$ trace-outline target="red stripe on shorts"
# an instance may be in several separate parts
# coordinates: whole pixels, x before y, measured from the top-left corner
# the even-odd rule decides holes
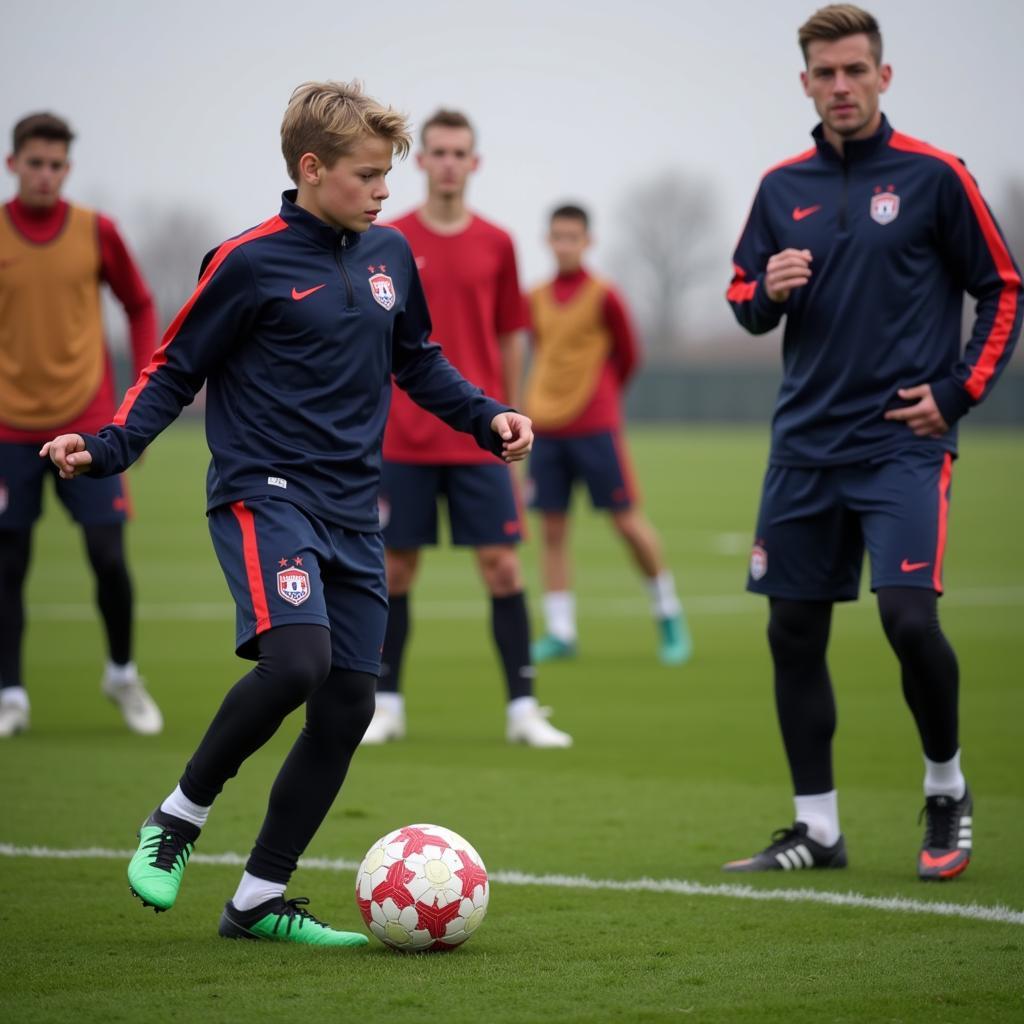
[[[934,564],[933,583],[936,593],[943,593],[942,580],[942,564],[945,550],[947,535],[947,526],[952,467],[952,454],[947,452],[944,458],[939,480],[938,495],[939,500],[937,542]]]
[[[231,508],[240,526],[242,535],[244,563],[254,612],[256,619],[256,631],[258,635],[270,629],[272,625],[262,575],[254,517],[251,511],[246,508],[242,500],[231,504]]]

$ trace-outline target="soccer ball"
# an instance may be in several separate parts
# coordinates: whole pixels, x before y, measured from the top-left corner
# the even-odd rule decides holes
[[[488,876],[481,858],[468,842],[452,830],[429,824],[417,824],[395,830],[374,843],[362,861],[356,876],[356,901],[366,923],[374,935],[387,945],[403,951],[450,950],[463,943],[476,931],[485,916],[489,897]]]

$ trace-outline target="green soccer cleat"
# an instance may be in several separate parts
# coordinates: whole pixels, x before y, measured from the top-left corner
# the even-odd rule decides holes
[[[365,934],[335,930],[304,909],[309,902],[306,897],[286,900],[282,897],[275,897],[248,911],[239,911],[231,901],[226,904],[218,928],[219,935],[226,938],[286,942],[319,946],[357,947],[367,945],[369,940]]]
[[[550,634],[545,634],[532,644],[531,649],[532,660],[536,664],[554,660],[569,660],[577,657],[577,648],[575,642],[562,640]]]
[[[693,654],[693,642],[684,613],[680,611],[677,615],[662,619],[658,621],[659,635],[659,660],[666,665],[682,665],[689,661]]]
[[[199,835],[198,827],[157,810],[150,815],[139,830],[139,847],[128,865],[128,878],[132,894],[141,900],[144,907],[151,907],[158,913],[171,909],[176,899],[184,871]]]

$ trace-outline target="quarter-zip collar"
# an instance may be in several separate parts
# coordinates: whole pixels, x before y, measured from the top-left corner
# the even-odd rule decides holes
[[[893,131],[887,119],[883,113],[879,128],[875,133],[864,139],[852,139],[844,141],[842,154],[841,156],[825,138],[823,126],[820,122],[811,132],[820,155],[825,159],[849,164],[868,159],[873,156],[888,143]]]
[[[343,245],[347,250],[352,250],[359,240],[361,233],[345,229],[337,230],[296,204],[297,190],[293,189],[282,192],[281,218],[293,229],[323,248],[334,251]]]

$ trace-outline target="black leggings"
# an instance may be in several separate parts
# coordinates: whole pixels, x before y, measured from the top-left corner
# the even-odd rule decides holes
[[[109,659],[119,665],[131,661],[132,645],[133,591],[125,557],[123,523],[83,526],[85,546],[95,579],[95,595],[105,629]],[[24,686],[22,675],[22,652],[25,618],[23,591],[30,561],[32,529],[0,531],[0,686]]]
[[[330,632],[323,626],[299,624],[273,628],[258,639],[259,658],[256,666],[230,689],[179,782],[187,798],[203,806],[211,805],[229,778],[234,777],[243,761],[272,738],[285,717],[301,705],[306,704],[306,720],[271,789],[267,814],[245,869],[255,876],[287,884],[298,860],[326,816],[341,787],[352,756],[373,716],[376,677],[368,673],[331,668]]]
[[[770,604],[768,635],[775,671],[775,693],[777,712],[796,795],[826,793],[834,788],[831,747],[836,725],[836,709],[826,658],[832,611],[832,603],[800,601],[772,598]],[[887,638],[900,663],[904,697],[914,717],[926,756],[936,762],[953,758],[958,748],[958,700],[959,678],[956,658],[939,625],[935,592],[917,588],[881,588],[877,593],[878,607]]]

